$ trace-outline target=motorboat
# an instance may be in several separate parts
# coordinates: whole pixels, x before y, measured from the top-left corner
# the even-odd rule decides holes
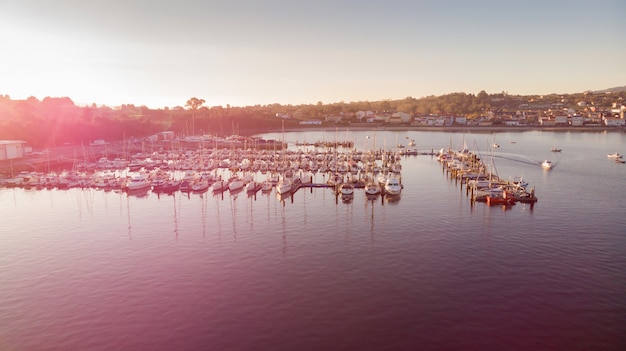
[[[513,178],[510,183],[516,187],[521,188],[526,188],[529,184],[527,181],[523,180],[524,179],[520,176],[517,176]]]
[[[261,183],[261,188],[262,192],[270,192],[272,189],[274,185],[269,179],[267,179]]]
[[[354,185],[351,183],[344,183],[339,186],[339,190],[342,195],[352,195],[354,192]]]
[[[179,185],[179,190],[182,192],[188,192],[192,190],[191,186],[191,182],[189,180],[185,180],[183,179]]]
[[[553,166],[553,164],[551,160],[544,160],[541,164],[541,166],[545,169],[551,169]]]
[[[333,173],[329,178],[327,182],[330,187],[336,187],[343,183],[343,177],[342,175],[338,173]]]
[[[138,175],[134,177],[126,184],[126,189],[129,191],[137,190],[141,190],[149,188],[151,188],[152,184],[151,180],[146,176],[144,175]]]
[[[162,191],[163,188],[167,182],[167,179],[158,178],[160,179],[155,179],[152,183],[153,190],[154,192],[158,192]]]
[[[378,184],[374,181],[370,181],[366,183],[364,188],[365,190],[366,195],[377,195],[380,193],[381,189],[380,190],[380,185]]]
[[[487,195],[486,197],[486,201],[487,205],[491,206],[498,205],[511,205],[515,204],[515,199],[513,195],[507,191],[503,191],[501,195],[500,196],[496,195]]]
[[[253,180],[245,184],[245,188],[246,192],[256,192],[259,188],[259,184],[255,181]]]
[[[197,180],[191,183],[191,187],[192,191],[197,192],[207,191],[210,185],[209,181],[205,179],[197,179]]]
[[[620,152],[614,152],[616,153],[608,154],[607,157],[612,158],[621,158],[624,156],[619,153]]]
[[[233,192],[241,189],[245,186],[244,181],[238,178],[232,178],[228,183],[228,187],[229,191]]]
[[[292,182],[290,178],[285,177],[281,177],[276,186],[276,190],[279,195],[282,195],[287,193],[291,191],[292,187]]]
[[[166,192],[168,193],[173,192],[178,190],[182,182],[181,180],[177,179],[171,179],[164,184],[161,189],[162,192]]]
[[[402,187],[398,178],[394,177],[391,177],[387,178],[384,184],[384,190],[386,195],[398,195],[401,193]]]
[[[225,190],[228,186],[226,182],[220,178],[221,179],[216,180],[211,186],[212,187],[212,191],[217,192],[221,192]]]

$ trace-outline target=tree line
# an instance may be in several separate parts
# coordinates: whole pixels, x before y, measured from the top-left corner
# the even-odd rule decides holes
[[[623,100],[626,93],[622,92],[607,96],[584,93],[567,95],[531,96],[510,95],[505,92],[492,94],[482,91],[477,94],[457,93],[419,98],[407,97],[403,99],[393,100],[323,103],[295,105],[270,104],[240,107],[232,106],[204,106],[205,100],[195,97],[189,99],[184,106],[156,109],[128,104],[113,108],[106,106],[78,106],[68,97],[47,97],[42,100],[33,97],[23,100],[12,100],[8,95],[0,95],[0,139],[24,140],[36,148],[72,144],[86,144],[96,139],[117,140],[140,138],[163,131],[173,131],[179,135],[205,134],[224,135],[238,134],[245,135],[280,129],[283,121],[288,128],[298,127],[298,120],[322,119],[326,116],[342,115],[346,121],[354,120],[357,111],[372,111],[378,114],[389,114],[399,111],[414,115],[461,115],[470,119],[485,115],[489,111],[515,109],[522,103],[538,100],[563,103],[570,106],[581,100],[600,106],[608,106],[612,100]],[[284,120],[276,118],[277,114],[289,115],[294,119]]]

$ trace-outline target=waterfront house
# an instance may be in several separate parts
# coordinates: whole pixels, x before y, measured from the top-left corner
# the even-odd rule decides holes
[[[394,112],[389,118],[388,122],[394,124],[398,124],[407,123],[410,121],[411,117],[408,113],[402,112]]]
[[[584,120],[585,120],[583,116],[578,116],[576,115],[571,117],[571,125],[574,126],[583,126],[584,124]]]
[[[614,117],[610,117],[606,116],[608,117],[603,117],[604,123],[607,126],[622,127],[626,125],[624,119]]]
[[[0,140],[0,160],[8,160],[13,159],[20,158],[25,156],[25,147],[26,141],[16,140]]]
[[[326,122],[337,123],[341,122],[343,119],[343,117],[339,115],[333,115],[331,116],[326,116],[325,119]]]
[[[454,117],[454,124],[465,125],[467,124],[467,117],[463,116],[456,116],[458,117]]]
[[[568,120],[568,116],[566,115],[557,115],[555,116],[554,117],[555,125],[560,126],[564,126],[569,125]]]
[[[545,117],[539,119],[539,123],[541,126],[548,127],[552,127],[556,125],[556,123],[554,119],[551,119],[547,117]]]

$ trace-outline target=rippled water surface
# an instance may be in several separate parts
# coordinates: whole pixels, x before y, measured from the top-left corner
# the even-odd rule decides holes
[[[617,350],[626,348],[626,165],[613,163],[605,155],[615,152],[626,153],[626,133],[562,133],[540,132],[473,134],[429,132],[338,132],[285,133],[285,141],[352,139],[358,148],[390,147],[414,138],[420,151],[466,145],[481,152],[484,161],[494,165],[502,178],[522,176],[535,188],[539,201],[533,206],[519,203],[508,209],[470,203],[464,187],[449,179],[436,159],[424,155],[402,158],[404,191],[398,201],[368,200],[358,188],[352,201],[345,204],[327,188],[301,189],[290,198],[280,199],[274,194],[188,194],[138,196],[94,190],[42,190],[0,189],[0,350],[310,350],[453,349],[512,350]],[[547,172],[538,165],[544,159],[552,159],[557,167]],[[486,149],[495,141],[502,146],[492,153]],[[549,152],[554,144],[563,149],[561,153]]]

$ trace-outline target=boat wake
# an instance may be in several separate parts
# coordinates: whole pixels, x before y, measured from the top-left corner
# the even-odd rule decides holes
[[[500,159],[510,161],[523,164],[534,165],[541,165],[542,161],[537,160],[523,155],[507,154],[496,154],[493,158]]]
[[[534,158],[525,155],[515,154],[506,154],[500,153],[494,155],[494,158],[513,162],[535,166],[542,167],[544,166],[542,164],[544,160],[538,160]],[[556,167],[559,161],[551,161],[552,167]]]

